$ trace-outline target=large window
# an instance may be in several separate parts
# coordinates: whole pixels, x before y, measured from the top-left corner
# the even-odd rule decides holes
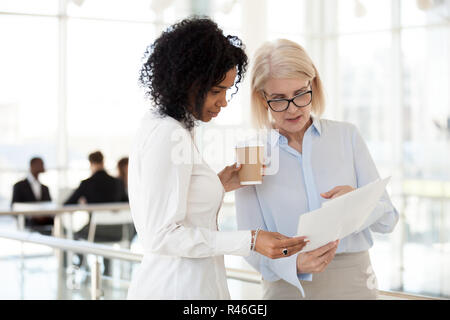
[[[448,271],[450,256],[448,251],[450,180],[450,106],[449,102],[450,82],[450,1],[367,1],[339,0],[334,3],[338,6],[337,32],[324,33],[323,43],[336,41],[338,64],[338,71],[326,68],[325,72],[335,72],[337,81],[333,83],[338,112],[333,114],[337,119],[349,121],[357,125],[366,141],[382,176],[392,175],[393,179],[389,189],[394,203],[402,216],[394,232],[388,235],[375,234],[375,242],[371,255],[375,270],[379,276],[381,288],[433,295],[449,296],[450,275]],[[417,274],[429,274],[426,280],[418,278]]]
[[[49,187],[54,200],[63,201],[70,189],[77,187],[80,181],[89,176],[88,153],[99,149],[105,154],[105,165],[112,175],[116,175],[116,163],[121,157],[128,156],[137,123],[149,105],[138,85],[139,71],[146,48],[166,26],[188,15],[192,4],[187,0],[157,1],[135,0],[131,1],[113,0],[60,1],[56,0],[20,0],[0,2],[0,36],[2,43],[0,54],[0,121],[2,133],[0,140],[0,202],[6,203],[10,201],[13,183],[26,176],[30,158],[36,155],[43,157],[48,172],[41,175],[41,181]]]
[[[23,171],[28,168],[28,162],[31,157],[37,154],[41,155],[49,168],[54,168],[56,164],[56,142],[57,124],[58,52],[57,19],[49,17],[30,17],[6,15],[0,15],[0,37],[1,41],[0,60],[0,126],[1,130],[0,139],[0,200],[9,201],[13,183],[23,176]],[[43,179],[47,183],[52,184],[56,182],[56,173],[51,169]]]
[[[105,165],[110,168],[114,168],[118,159],[128,155],[135,127],[148,104],[144,100],[138,85],[138,77],[143,55],[146,48],[155,37],[154,27],[150,24],[124,23],[113,21],[104,22],[76,19],[72,19],[68,25],[68,47],[67,72],[68,86],[67,123],[70,175],[69,180],[71,185],[79,183],[79,170],[87,169],[87,154],[99,148],[106,156]]]

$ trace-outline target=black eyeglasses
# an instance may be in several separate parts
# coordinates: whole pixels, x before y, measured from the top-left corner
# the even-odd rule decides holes
[[[299,94],[290,99],[282,99],[284,98],[267,100],[266,95],[265,97],[265,92],[263,91],[264,96],[270,108],[275,112],[282,112],[288,109],[291,102],[297,107],[301,108],[307,106],[311,103],[312,99],[312,90],[307,91],[299,93]]]

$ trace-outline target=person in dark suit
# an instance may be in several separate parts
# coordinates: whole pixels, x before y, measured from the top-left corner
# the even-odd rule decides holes
[[[118,174],[118,179],[122,181],[124,188],[124,192],[122,196],[122,201],[126,201],[127,202],[129,201],[128,196],[128,166],[129,158],[127,157],[123,157],[118,161],[117,166],[118,171],[119,175]]]
[[[33,157],[30,161],[30,171],[27,178],[14,184],[12,197],[11,206],[15,203],[51,201],[50,191],[48,187],[40,183],[39,179],[39,175],[45,171],[44,163],[41,157]],[[53,216],[37,216],[33,217],[25,217],[25,227],[44,234],[51,234],[54,220]]]
[[[121,201],[124,201],[129,202],[128,191],[128,165],[129,159],[128,157],[124,157],[119,160],[117,164],[118,172],[118,178],[122,183],[124,187],[123,189],[124,191],[122,195]],[[134,237],[137,233],[133,223],[128,226],[128,241],[131,243]]]
[[[105,171],[104,164],[103,155],[99,150],[89,155],[90,168],[92,173],[91,177],[81,182],[79,186],[65,202],[64,204],[91,203],[96,203],[119,202],[121,201],[124,190],[123,184],[118,179],[111,176]]]
[[[90,154],[88,158],[90,163],[90,168],[92,173],[91,177],[81,182],[79,186],[64,203],[65,205],[69,204],[86,203],[98,203],[121,202],[124,192],[125,194],[123,183],[118,179],[109,175],[104,168],[104,159],[103,155],[99,150]],[[116,242],[122,239],[122,225],[100,225],[96,227],[94,242]],[[88,238],[90,222],[79,231],[74,234],[75,240]],[[105,259],[105,274],[110,274],[109,265],[109,260]],[[79,256],[81,262],[83,258]]]

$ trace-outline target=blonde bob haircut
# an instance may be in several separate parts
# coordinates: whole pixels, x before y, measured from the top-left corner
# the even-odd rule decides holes
[[[272,128],[272,121],[267,103],[263,94],[263,90],[266,83],[270,78],[302,79],[311,81],[312,91],[312,112],[316,117],[320,117],[324,111],[325,105],[325,101],[322,83],[316,68],[304,48],[292,41],[284,39],[278,39],[270,42],[266,42],[255,52],[251,78],[251,112],[253,125],[258,128]]]

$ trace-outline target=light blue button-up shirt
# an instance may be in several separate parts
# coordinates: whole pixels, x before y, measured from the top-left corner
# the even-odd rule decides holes
[[[266,147],[274,152],[279,152],[279,168],[277,174],[265,176],[262,184],[240,188],[235,193],[238,229],[255,229],[259,227],[264,230],[278,232],[287,236],[295,236],[299,219],[302,214],[320,208],[324,199],[319,195],[339,185],[349,185],[357,189],[378,179],[379,175],[371,155],[357,128],[350,123],[314,118],[312,124],[303,135],[302,154],[289,146],[287,138],[272,129],[272,133],[277,139],[268,139]],[[386,191],[374,210],[361,229],[341,240],[336,253],[367,251],[373,244],[371,231],[383,233],[392,232],[398,220],[399,214],[393,206]],[[304,294],[303,289],[299,280],[312,280],[312,274],[297,274],[296,264],[297,254],[282,259],[270,259],[253,251],[246,259],[253,267],[260,271],[265,280],[272,281],[282,279],[295,286]]]

